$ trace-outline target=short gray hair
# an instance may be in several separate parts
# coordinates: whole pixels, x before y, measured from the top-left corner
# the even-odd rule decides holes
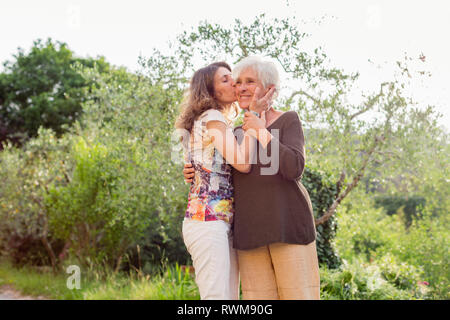
[[[250,56],[244,58],[235,65],[232,72],[232,75],[235,80],[238,78],[242,71],[249,68],[253,69],[257,73],[258,79],[266,89],[270,85],[274,85],[276,89],[274,96],[277,97],[280,87],[279,73],[276,66],[273,62],[264,60],[258,56]]]

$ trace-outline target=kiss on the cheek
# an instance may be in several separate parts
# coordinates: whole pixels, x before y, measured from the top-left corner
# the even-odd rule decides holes
[[[239,273],[242,284],[243,299],[319,299],[320,283],[313,212],[308,193],[300,181],[305,165],[305,152],[303,130],[297,113],[293,111],[283,112],[272,108],[272,101],[279,85],[279,75],[275,64],[257,57],[245,57],[232,69],[224,63],[215,63],[196,72],[191,82],[190,93],[195,99],[188,101],[178,123],[190,133],[191,148],[185,149],[185,179],[192,179],[187,173],[193,173],[194,177],[191,184],[187,209],[183,223],[183,239],[192,258],[196,275],[196,281],[202,299],[239,299]],[[229,121],[225,118],[236,100],[245,113],[242,128],[232,128]],[[257,149],[268,155],[256,157],[256,162],[252,162]],[[209,94],[204,95],[205,85]],[[231,234],[231,222],[235,226]]]

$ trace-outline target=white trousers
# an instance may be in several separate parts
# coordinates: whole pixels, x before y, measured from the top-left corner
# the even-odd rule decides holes
[[[185,218],[183,222],[182,230],[184,242],[191,256],[195,273],[195,280],[200,292],[201,300],[239,300],[239,272],[236,252],[232,245],[232,238],[229,224],[221,220],[213,221],[199,221]]]

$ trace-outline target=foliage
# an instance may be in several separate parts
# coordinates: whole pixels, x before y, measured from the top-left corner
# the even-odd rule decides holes
[[[421,219],[415,219],[407,229],[401,215],[386,215],[381,208],[377,209],[373,207],[373,201],[359,190],[350,197],[343,205],[338,215],[340,227],[336,237],[336,248],[340,256],[351,264],[355,261],[363,261],[380,267],[384,273],[384,277],[398,287],[413,292],[427,291],[422,298],[431,299],[448,299],[450,274],[448,269],[449,261],[448,249],[449,237],[448,231],[449,223],[447,212],[438,212],[436,216],[436,208],[427,206],[421,209]]]
[[[355,262],[350,265],[346,264],[341,268],[337,270],[330,270],[325,266],[321,266],[321,299],[327,300],[401,300],[421,298],[422,292],[416,293],[402,288],[398,283],[398,279],[393,276],[378,265],[374,264],[367,264]],[[398,267],[389,265],[390,269]]]
[[[59,230],[58,234],[71,241],[73,249],[77,249],[79,258],[117,259],[115,264],[118,268],[127,250],[135,245],[138,239],[146,235],[148,244],[154,247],[167,246],[180,247],[177,227],[181,222],[182,203],[186,189],[182,179],[173,180],[174,173],[179,176],[179,170],[170,165],[170,143],[173,112],[161,112],[162,105],[167,111],[172,108],[170,98],[158,85],[151,86],[147,79],[119,70],[103,75],[97,69],[83,68],[79,66],[85,78],[96,83],[96,88],[92,88],[92,94],[83,106],[86,113],[76,130],[81,137],[72,154],[75,164],[72,181],[67,186],[55,186],[47,200],[51,211],[53,227]],[[86,232],[90,233],[86,238]]]
[[[1,155],[2,160],[1,175],[7,183],[1,186],[0,191],[2,204],[0,213],[7,222],[1,233],[1,246],[6,248],[12,230],[21,229],[16,225],[21,223],[24,229],[33,234],[33,242],[42,239],[42,233],[48,233],[64,241],[64,248],[77,254],[82,263],[107,260],[118,266],[127,249],[146,233],[149,238],[145,239],[152,248],[167,246],[175,248],[183,248],[177,229],[170,226],[181,222],[181,208],[187,188],[182,181],[181,172],[170,167],[170,143],[173,113],[161,113],[161,106],[171,107],[171,97],[158,86],[150,86],[147,81],[120,69],[115,69],[106,74],[78,65],[92,86],[85,105],[89,115],[77,122],[63,138],[56,140],[54,132],[41,128],[38,137],[29,141],[22,150],[9,146]],[[52,264],[58,264],[58,254],[67,252],[54,252]],[[174,172],[178,179],[172,182]]]
[[[95,64],[102,72],[109,69],[109,65],[102,56],[96,59],[90,58],[77,58],[64,42],[53,42],[50,38],[44,43],[40,40],[35,40],[29,54],[20,48],[13,61],[8,61],[4,63],[5,72],[0,74],[0,151],[2,147],[2,141],[7,139],[21,145],[26,137],[35,137],[40,126],[53,129],[59,137],[64,130],[63,125],[69,125],[80,116],[82,111],[81,104],[84,100],[84,88],[89,85],[80,75],[77,71],[70,67],[75,63],[80,63],[85,66],[93,67]]]
[[[448,243],[450,243],[450,236],[448,231],[450,226],[449,217],[447,213],[436,217],[433,214],[434,208],[426,208],[422,213],[422,219],[413,221],[407,232],[392,232],[386,235],[389,240],[389,246],[380,247],[377,251],[377,255],[382,256],[389,254],[393,255],[400,261],[407,263],[423,270],[423,278],[421,283],[426,283],[430,291],[427,296],[431,299],[450,299],[450,279]]]
[[[375,207],[383,207],[388,215],[392,215],[397,213],[400,209],[404,213],[405,225],[408,228],[411,224],[414,218],[418,218],[418,210],[424,207],[426,201],[424,197],[416,196],[405,197],[397,196],[379,196],[375,198]]]
[[[86,259],[94,259],[102,260],[106,258],[114,258],[121,255],[128,244],[127,236],[133,237],[133,231],[138,232],[140,224],[133,221],[138,218],[127,212],[117,212],[111,208],[111,198],[114,198],[114,194],[108,187],[120,181],[114,170],[110,165],[114,163],[113,159],[109,159],[108,153],[105,147],[98,143],[88,146],[85,140],[79,137],[78,142],[74,144],[71,156],[75,160],[75,165],[70,182],[62,185],[51,185],[45,199],[51,228],[59,238],[65,239],[82,263],[86,263]]]
[[[336,194],[336,186],[332,182],[330,175],[320,171],[312,169],[308,166],[306,166],[302,179],[302,183],[309,193],[312,204],[315,217],[316,218],[320,217],[332,203]],[[340,260],[334,248],[333,241],[336,234],[337,226],[337,220],[333,217],[332,217],[323,224],[317,227],[317,238],[316,240],[319,263],[325,264],[330,268],[336,268],[340,265]]]
[[[51,130],[41,128],[39,132],[39,138],[30,140],[22,149],[17,149],[9,142],[0,155],[0,177],[3,182],[0,186],[0,218],[3,222],[0,226],[0,249],[2,253],[12,257],[16,264],[32,263],[40,265],[45,264],[51,264],[54,268],[57,263],[57,256],[62,247],[61,239],[57,238],[49,229],[47,212],[44,202],[44,197],[51,182],[64,180],[66,169],[70,162],[68,155],[69,139],[65,138],[56,139],[55,135]]]

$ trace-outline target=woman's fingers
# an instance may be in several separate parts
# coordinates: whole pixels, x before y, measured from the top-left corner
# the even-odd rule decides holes
[[[267,110],[269,106],[272,99],[275,88],[273,87],[268,90],[268,91],[263,97],[259,97],[255,104],[259,110],[264,111],[262,110]],[[255,95],[253,96],[256,96],[256,92]]]
[[[185,177],[187,176],[192,177],[190,176],[194,176],[195,172],[195,169],[193,168],[186,168],[188,169],[183,169],[183,173]]]
[[[185,165],[184,163],[183,173],[185,182],[187,183],[191,183],[193,180],[194,175],[195,177],[195,169],[194,169],[192,164],[190,163],[186,163]]]
[[[191,183],[193,180],[194,174],[192,174],[186,175],[185,173],[184,178],[185,182],[187,183]]]
[[[272,87],[265,95],[262,99],[261,98],[262,103],[266,104],[267,106],[271,105],[272,99],[275,91],[275,87]]]
[[[254,94],[250,103],[250,105],[253,109],[253,107],[257,107],[259,106],[259,102],[261,97],[261,91],[259,87],[256,87]]]
[[[261,98],[261,91],[259,87],[256,87],[254,94],[254,98],[257,100]]]
[[[192,163],[185,163],[184,165],[183,172],[193,172],[196,170],[193,167]]]

